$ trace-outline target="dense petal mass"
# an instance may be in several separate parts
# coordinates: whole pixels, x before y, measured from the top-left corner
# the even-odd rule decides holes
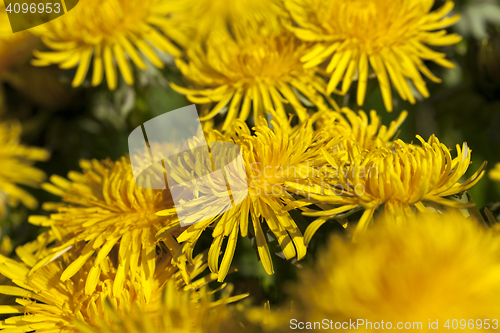
[[[21,128],[20,124],[15,122],[9,123],[0,123],[0,162],[1,166],[0,171],[0,217],[4,216],[6,205],[14,206],[21,202],[27,207],[32,209],[36,208],[38,204],[36,199],[30,194],[17,185],[26,185],[32,187],[37,187],[45,178],[45,173],[38,169],[32,166],[35,161],[44,161],[48,159],[49,155],[48,151],[40,148],[24,146],[20,144]]]
[[[36,59],[33,64],[41,66],[57,64],[64,69],[77,67],[76,74],[72,83],[74,87],[82,84],[92,63],[92,85],[96,86],[101,83],[105,74],[109,88],[113,90],[117,85],[117,76],[116,63],[124,79],[127,84],[133,84],[133,71],[129,60],[140,69],[145,70],[147,66],[145,60],[146,59],[159,68],[163,68],[163,62],[157,54],[157,50],[177,56],[181,54],[174,41],[182,45],[185,38],[178,28],[176,24],[167,18],[169,11],[164,0],[80,0],[79,4],[72,11],[60,18],[38,28],[35,31],[53,52],[35,52]]]
[[[381,118],[377,114],[375,110],[371,110],[370,115],[370,120],[364,111],[355,112],[347,108],[343,108],[339,111],[328,110],[317,113],[312,117],[317,119],[315,125],[318,130],[325,131],[333,137],[340,135],[346,138],[346,146],[350,146],[352,143],[357,144],[363,148],[369,150],[379,147],[385,147],[390,148],[393,143],[394,137],[407,116],[407,112],[403,111],[396,120],[390,123],[389,127],[382,125]]]
[[[335,0],[285,0],[285,4],[298,26],[290,27],[302,41],[313,42],[313,47],[301,58],[306,68],[314,68],[328,60],[327,71],[330,76],[327,92],[347,93],[354,79],[358,80],[357,103],[362,106],[365,96],[370,67],[377,76],[387,110],[392,111],[391,82],[403,100],[415,103],[415,97],[412,91],[413,85],[423,97],[428,97],[429,93],[422,75],[435,82],[440,82],[423,63],[426,59],[448,68],[454,68],[454,64],[445,58],[445,54],[434,51],[426,45],[436,46],[451,45],[460,41],[461,37],[454,34],[447,34],[444,29],[453,24],[459,19],[458,15],[450,17],[445,16],[453,9],[453,2],[449,1],[441,8],[431,13],[434,0],[355,0],[351,1]],[[337,87],[342,80],[341,89]]]
[[[487,146],[498,142],[498,115],[493,112],[500,66],[495,66],[498,35],[490,25],[495,6],[481,2],[458,6],[468,21],[463,27],[452,27],[459,19],[450,0],[67,0],[58,4],[0,2],[0,333],[214,333],[314,331],[346,329],[355,331],[403,330],[426,331],[441,330],[472,329],[497,329],[500,318],[500,227],[498,198],[482,195],[473,203],[484,174],[489,171],[488,195],[500,186],[500,161],[488,171],[485,162],[472,166],[472,151],[466,142],[449,147],[431,133],[460,138],[479,128],[485,133],[468,143],[481,148],[474,156],[492,156]],[[48,150],[21,144],[21,122],[31,129],[23,135],[58,154],[45,168],[53,173],[49,180],[34,162],[48,160]],[[116,159],[80,159],[122,149],[128,134],[128,153]],[[403,125],[409,113],[402,108],[431,96],[427,103]],[[71,76],[72,86],[49,85],[51,78],[60,79],[61,70]],[[46,103],[44,96],[66,96],[75,103]],[[477,121],[491,122],[462,132],[454,127]],[[382,117],[369,107],[381,103],[387,111]],[[427,137],[405,133],[407,128],[422,130]],[[80,164],[74,172],[63,169],[76,161]],[[450,31],[450,26],[468,38],[466,42]],[[430,87],[444,76],[447,84]],[[39,25],[12,34],[28,24]],[[433,116],[448,109],[455,114]],[[37,198],[46,199],[39,211]],[[118,145],[112,149],[104,147],[112,141]],[[448,70],[460,63],[459,72]]]
[[[230,297],[227,291],[223,298],[217,301],[213,301],[213,296],[204,288],[200,291],[185,291],[177,289],[173,281],[169,281],[163,292],[163,296],[157,310],[153,312],[142,309],[134,304],[128,311],[118,311],[110,307],[105,309],[104,314],[110,317],[108,321],[99,321],[95,328],[84,322],[76,323],[81,333],[113,333],[117,332],[128,333],[154,332],[159,333],[189,333],[212,333],[237,332],[241,329],[240,324],[242,319],[241,312],[237,311],[235,307],[227,304],[246,296],[244,295]]]

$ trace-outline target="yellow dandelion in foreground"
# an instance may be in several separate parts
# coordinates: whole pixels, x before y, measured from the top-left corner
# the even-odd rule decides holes
[[[63,282],[68,280],[79,271],[93,254],[97,253],[98,257],[88,275],[97,276],[101,270],[99,262],[106,258],[115,245],[119,246],[118,266],[116,278],[113,283],[113,291],[117,296],[122,289],[125,279],[133,270],[135,266],[140,265],[145,273],[146,280],[152,279],[155,268],[156,244],[155,235],[157,231],[176,217],[159,217],[154,214],[160,210],[174,206],[168,190],[142,189],[136,185],[130,162],[126,157],[114,162],[107,160],[101,162],[96,160],[80,162],[84,174],[72,171],[68,175],[69,180],[54,175],[50,179],[52,184],[46,183],[41,186],[49,192],[62,197],[62,203],[44,203],[44,210],[57,211],[49,216],[30,216],[29,222],[36,225],[49,226],[59,239],[58,246],[51,248],[51,253],[33,267],[32,273],[69,248],[86,243],[80,255],[66,268],[61,277]],[[84,291],[88,294],[92,292],[94,287],[89,280]],[[165,238],[170,247],[176,245],[168,242],[172,239]]]
[[[243,121],[237,120],[232,129],[224,136],[215,131],[208,132],[208,142],[232,142],[239,146],[245,170],[227,168],[228,179],[232,181],[231,189],[242,187],[247,188],[249,194],[234,200],[241,203],[220,215],[220,208],[227,205],[223,195],[228,191],[225,179],[214,179],[204,188],[196,188],[196,198],[184,203],[184,208],[195,207],[201,216],[216,216],[191,225],[177,237],[177,241],[184,244],[183,252],[191,255],[199,237],[207,227],[213,228],[212,235],[214,239],[210,248],[208,263],[211,271],[218,274],[218,281],[224,280],[233,258],[239,235],[246,237],[250,234],[255,237],[259,256],[267,273],[271,275],[274,271],[266,235],[268,230],[273,234],[280,246],[286,259],[302,259],[306,252],[303,236],[292,217],[288,213],[283,211],[285,200],[292,200],[284,183],[297,179],[308,179],[314,158],[321,155],[320,147],[328,148],[336,142],[314,132],[310,122],[304,124],[291,136],[288,131],[288,123],[272,121],[273,130],[269,129],[267,122],[261,117],[253,135]],[[185,156],[186,164],[195,170],[200,169],[199,162],[194,156]],[[212,156],[233,156],[235,152],[222,146],[220,151],[212,151]],[[184,165],[173,165],[169,168],[181,178],[186,169]],[[174,226],[168,225],[156,235],[161,239],[164,234],[168,235]],[[176,210],[168,209],[157,214],[161,216],[169,216]],[[219,258],[224,243],[227,243],[222,260],[219,266]],[[232,185],[242,181],[246,182],[237,186]],[[246,179],[242,179],[242,174],[246,175]],[[238,194],[232,193],[237,198]]]
[[[492,180],[499,181],[500,181],[500,163],[498,163],[494,166],[496,167],[490,171],[489,176]]]
[[[409,81],[425,97],[430,96],[421,73],[434,82],[442,82],[423,64],[426,59],[448,68],[455,68],[454,64],[445,59],[445,54],[434,51],[426,45],[436,46],[451,45],[460,41],[461,37],[455,34],[447,34],[445,28],[455,23],[460,16],[445,17],[454,7],[453,1],[447,1],[445,5],[436,11],[430,12],[435,0],[375,0],[371,1],[355,0],[347,2],[340,0],[285,0],[285,4],[298,26],[291,28],[301,40],[315,43],[301,59],[306,68],[313,68],[328,60],[327,72],[331,75],[327,91],[346,94],[355,78],[358,80],[357,101],[360,107],[364,102],[370,66],[378,78],[386,109],[392,112],[391,81],[403,100],[416,103]],[[336,88],[342,80],[340,91]]]
[[[148,312],[136,307],[132,306],[128,312],[117,313],[115,309],[108,306],[105,310],[109,317],[110,321],[100,321],[95,329],[87,324],[78,324],[81,333],[113,333],[117,332],[128,333],[141,333],[145,332],[166,333],[198,333],[236,332],[241,330],[237,316],[241,314],[227,303],[240,299],[242,296],[229,297],[228,287],[225,291],[227,295],[215,302],[212,295],[203,288],[198,292],[178,290],[173,282],[169,281],[163,293],[162,301],[155,312]]]
[[[184,76],[192,83],[192,87],[186,88],[173,84],[173,88],[180,93],[185,94],[192,103],[205,104],[206,113],[199,119],[206,121],[227,110],[222,130],[227,130],[236,119],[246,120],[252,110],[256,120],[268,112],[277,117],[288,119],[286,105],[290,103],[301,121],[307,120],[307,111],[303,101],[304,97],[320,109],[328,108],[325,99],[336,108],[334,101],[326,97],[326,84],[314,69],[304,69],[300,61],[306,46],[299,42],[292,33],[282,29],[278,32],[264,33],[248,27],[234,38],[227,32],[222,31],[214,32],[204,46],[200,44],[187,51],[186,61],[178,58],[176,64]]]
[[[17,305],[0,305],[0,313],[16,315],[1,322],[2,332],[77,332],[77,321],[83,322],[93,327],[97,327],[103,322],[110,322],[115,318],[105,309],[109,306],[113,306],[120,314],[128,313],[132,309],[138,309],[146,313],[154,313],[158,314],[163,286],[169,282],[178,287],[183,287],[183,281],[177,268],[171,265],[171,256],[168,252],[164,252],[158,256],[156,269],[152,279],[144,280],[144,268],[139,266],[132,267],[135,273],[124,282],[119,296],[112,290],[118,274],[116,266],[111,259],[107,257],[100,260],[99,266],[101,270],[98,275],[92,277],[90,272],[93,265],[89,262],[85,263],[84,268],[78,272],[71,278],[63,282],[59,278],[65,269],[70,266],[72,261],[78,258],[74,255],[80,248],[67,253],[62,256],[63,260],[49,263],[29,277],[30,267],[29,263],[35,260],[34,256],[26,255],[21,258],[26,262],[20,262],[4,257],[0,257],[0,272],[18,286],[0,285],[0,293],[20,297],[16,299]],[[200,255],[195,260],[195,264],[189,268],[193,278],[206,269],[206,257]],[[185,288],[195,290],[212,279],[206,277]],[[94,280],[95,288],[90,294],[83,291],[87,289],[86,282],[90,279]],[[99,257],[92,257],[97,261]]]
[[[367,115],[363,110],[356,113],[348,108],[343,108],[339,111],[329,110],[317,113],[312,117],[318,119],[315,123],[317,129],[328,132],[333,137],[340,135],[346,137],[346,146],[354,142],[363,148],[369,150],[379,147],[388,147],[392,146],[392,141],[402,123],[403,123],[407,115],[406,111],[401,112],[397,119],[391,122],[390,126],[381,125],[381,119],[373,109],[370,113],[370,119],[369,121]]]
[[[38,206],[37,199],[17,185],[24,185],[32,187],[37,187],[46,177],[44,172],[32,166],[35,161],[46,161],[49,157],[49,153],[45,150],[40,148],[24,146],[20,143],[21,129],[21,125],[16,122],[0,123],[0,162],[1,166],[0,171],[0,218],[5,214],[6,205],[15,206],[20,202],[32,210]]]
[[[462,148],[457,144],[457,157],[452,159],[449,149],[432,135],[427,143],[418,135],[421,146],[405,143],[400,140],[394,141],[394,147],[390,149],[382,147],[357,154],[349,153],[354,157],[337,163],[332,155],[326,152],[327,159],[332,163],[332,177],[322,186],[303,186],[299,189],[308,193],[303,202],[317,202],[334,205],[331,209],[320,211],[305,209],[304,215],[320,217],[308,226],[305,235],[306,243],[308,243],[316,230],[328,220],[348,211],[361,209],[365,210],[356,227],[353,237],[356,237],[366,229],[378,207],[383,206],[385,211],[398,220],[406,215],[413,215],[416,210],[424,212],[430,211],[427,207],[436,204],[450,207],[463,208],[474,206],[474,203],[462,203],[445,198],[465,191],[477,183],[483,175],[486,162],[467,180],[462,183],[458,182],[466,172],[470,163],[471,151],[465,142]],[[291,206],[301,203],[301,200]],[[349,150],[356,150],[355,146]]]
[[[63,16],[44,25],[36,30],[44,42],[53,52],[34,52],[37,59],[32,62],[36,65],[41,66],[57,64],[65,70],[77,66],[76,74],[72,83],[73,87],[81,85],[85,78],[91,63],[93,68],[92,79],[92,86],[100,85],[105,72],[109,88],[113,90],[117,85],[116,63],[127,85],[133,83],[133,71],[128,58],[141,70],[146,70],[146,58],[157,67],[163,68],[163,62],[157,54],[157,50],[179,56],[181,51],[171,41],[183,42],[183,34],[179,32],[174,23],[168,20],[167,0],[80,0],[79,5]]]
[[[449,331],[453,324],[451,320],[456,319],[455,326],[461,325],[461,329],[484,328],[498,328],[498,316],[500,312],[500,239],[492,232],[482,229],[476,221],[464,218],[460,213],[453,211],[443,214],[423,214],[407,219],[401,224],[392,224],[392,217],[386,222],[382,219],[375,228],[370,230],[355,243],[336,238],[331,241],[328,249],[319,258],[315,270],[309,269],[301,273],[300,282],[294,289],[297,297],[296,305],[300,310],[304,323],[308,322],[312,325],[326,317],[334,322],[365,320],[357,329],[363,331],[380,330],[381,320],[386,325],[384,329],[397,329],[397,323],[417,325],[413,329],[433,331],[429,327],[429,322],[439,321],[439,331]]]

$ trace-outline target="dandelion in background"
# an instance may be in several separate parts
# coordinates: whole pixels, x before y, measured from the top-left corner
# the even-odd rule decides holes
[[[223,31],[232,32],[239,27],[246,27],[251,26],[258,29],[270,29],[278,32],[282,28],[281,20],[287,18],[288,14],[283,5],[281,0],[241,0],[237,1],[227,0],[177,0],[175,1],[169,1],[168,6],[171,15],[187,34],[190,40],[187,45],[188,48],[199,43],[204,43],[213,31]]]
[[[32,187],[37,187],[46,177],[45,173],[37,168],[33,167],[34,161],[46,161],[50,156],[47,150],[35,147],[24,146],[20,142],[20,138],[22,130],[21,125],[17,122],[5,122],[0,124],[0,162],[1,166],[0,171],[0,220],[4,215],[7,206],[17,206],[20,201],[27,207],[34,210],[38,205],[37,200],[30,194],[17,185],[24,185]]]
[[[26,59],[30,56],[33,49],[38,41],[36,37],[32,36],[27,32],[23,32],[13,33],[4,3],[0,3],[0,73],[3,73],[12,64]]]
[[[391,82],[403,100],[415,103],[411,82],[422,96],[428,97],[429,93],[421,73],[434,82],[442,81],[433,75],[423,62],[429,60],[448,68],[455,68],[454,64],[445,58],[446,54],[437,52],[426,45],[435,46],[453,45],[460,41],[461,37],[455,34],[448,34],[444,29],[458,21],[460,15],[446,16],[453,8],[453,1],[448,1],[438,10],[431,12],[435,0],[376,0],[372,1],[360,0],[347,1],[339,0],[285,0],[285,4],[297,26],[289,27],[304,42],[313,43],[301,60],[306,68],[315,68],[327,60],[328,64],[326,70],[330,77],[327,93],[336,92],[343,95],[347,93],[353,81],[358,79],[357,100],[359,106],[363,106],[370,67],[378,78],[386,110],[392,111]],[[341,88],[337,89],[342,80]]]
[[[80,0],[79,5],[63,16],[32,30],[41,37],[43,41],[52,52],[35,51],[35,55],[38,59],[32,61],[33,65],[42,66],[57,64],[62,68],[66,69],[78,67],[71,86],[76,87],[82,84],[92,62],[92,87],[101,84],[105,73],[108,86],[113,91],[117,86],[117,76],[116,63],[126,83],[130,85],[134,82],[133,69],[129,60],[137,67],[144,71],[147,67],[146,59],[159,68],[163,68],[164,64],[156,52],[160,51],[169,53],[175,56],[180,56],[180,51],[175,42],[181,44],[185,42],[185,35],[180,31],[175,22],[170,21],[167,16],[169,12],[166,5],[169,1],[160,0]]]
[[[500,181],[500,163],[497,163],[494,168],[489,172],[489,176],[492,180],[496,181]]]

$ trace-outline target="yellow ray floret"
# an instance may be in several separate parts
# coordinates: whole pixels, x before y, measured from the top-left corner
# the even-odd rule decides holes
[[[96,86],[101,83],[105,73],[109,89],[114,90],[117,85],[117,76],[116,63],[127,85],[133,83],[133,70],[130,64],[129,59],[137,67],[143,71],[147,68],[146,59],[159,68],[163,68],[163,62],[157,54],[157,50],[177,56],[181,53],[173,41],[182,43],[185,37],[167,17],[168,11],[165,0],[80,0],[79,5],[62,17],[52,21],[34,30],[53,52],[35,52],[36,59],[33,64],[43,66],[58,64],[61,68],[66,69],[77,67],[76,74],[72,83],[73,87],[81,85],[87,75],[90,66],[92,63],[92,85]]]
[[[327,91],[330,93],[334,91],[342,95],[348,92],[353,81],[357,78],[357,103],[361,106],[364,101],[370,69],[375,73],[379,82],[386,109],[392,111],[392,103],[391,82],[403,100],[415,103],[415,99],[412,84],[422,96],[428,97],[429,93],[421,73],[434,82],[442,82],[425,66],[424,61],[429,60],[448,68],[455,68],[454,64],[445,58],[446,54],[437,52],[427,46],[438,46],[451,45],[460,41],[461,37],[454,34],[447,34],[445,28],[453,24],[459,19],[458,15],[446,16],[454,7],[453,1],[448,1],[438,10],[430,12],[435,0],[355,0],[351,1],[335,0],[285,0],[285,4],[298,26],[289,28],[302,40],[313,43],[309,50],[301,59],[306,68],[314,68],[327,61],[327,68],[330,78]],[[341,89],[337,87],[342,80]]]

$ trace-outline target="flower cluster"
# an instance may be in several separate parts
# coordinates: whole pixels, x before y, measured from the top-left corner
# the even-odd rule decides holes
[[[129,60],[139,69],[145,70],[150,63],[159,68],[164,67],[163,52],[175,57],[178,68],[188,81],[188,87],[174,86],[177,91],[187,95],[190,100],[205,106],[205,119],[209,119],[229,107],[224,129],[237,117],[246,120],[252,108],[256,116],[269,112],[285,115],[284,104],[290,104],[303,121],[305,116],[304,99],[321,109],[326,108],[325,101],[336,106],[329,95],[333,92],[345,95],[354,81],[358,81],[358,104],[363,105],[371,69],[379,81],[386,108],[392,111],[391,82],[402,99],[415,103],[415,89],[424,97],[430,96],[421,73],[434,82],[441,82],[425,65],[425,59],[452,69],[455,65],[447,59],[444,53],[437,52],[427,46],[453,45],[462,39],[454,34],[447,34],[445,28],[455,23],[460,16],[445,16],[454,8],[451,0],[438,10],[432,11],[433,1],[402,0],[395,4],[385,0],[352,2],[307,0],[266,1],[186,0],[179,1],[159,0],[136,1],[110,0],[102,1],[82,0],[73,13],[36,29],[35,32],[53,52],[37,51],[33,64],[41,66],[56,64],[65,69],[77,67],[72,86],[80,86],[92,66],[92,86],[100,85],[105,72],[109,89],[115,89],[118,83],[116,65],[128,85],[134,83],[133,70]],[[330,76],[328,86],[323,79],[323,75]]]
[[[473,202],[463,196],[484,177],[487,162],[472,167],[472,151],[466,141],[451,149],[434,134],[408,143],[400,135],[409,112],[402,110],[387,124],[377,112],[352,109],[351,86],[357,86],[357,105],[363,106],[370,82],[378,86],[387,112],[398,106],[393,87],[403,101],[414,102],[430,95],[426,80],[441,82],[426,65],[432,63],[451,69],[455,64],[435,48],[457,44],[462,38],[445,30],[459,19],[451,1],[436,7],[433,0],[83,0],[67,14],[4,42],[6,50],[27,38],[41,38],[30,64],[37,66],[59,65],[64,70],[74,69],[72,87],[99,86],[105,78],[111,92],[123,84],[134,85],[137,69],[167,68],[180,77],[168,86],[191,102],[198,104],[208,153],[203,157],[198,150],[202,136],[187,139],[189,149],[155,164],[155,173],[136,175],[135,164],[147,165],[154,157],[129,153],[115,159],[80,159],[78,171],[69,171],[66,178],[55,174],[45,183],[45,174],[32,163],[49,159],[48,150],[20,145],[21,126],[15,122],[0,123],[0,218],[21,201],[30,210],[37,209],[37,199],[21,186],[42,187],[45,196],[54,198],[28,217],[26,221],[40,229],[36,239],[15,248],[16,258],[0,255],[0,294],[15,298],[1,299],[0,314],[6,315],[0,326],[4,332],[198,332],[253,331],[257,325],[279,329],[284,315],[261,309],[248,310],[249,302],[242,301],[252,289],[244,284],[233,297],[233,285],[224,283],[240,273],[238,265],[255,259],[265,278],[286,265],[299,272],[299,283],[291,287],[299,310],[284,313],[308,323],[327,318],[343,321],[352,319],[406,321],[449,318],[498,318],[500,240],[491,225],[497,222],[489,210],[485,221]],[[309,258],[316,261],[316,271],[298,263],[327,238],[318,236],[328,226],[340,233],[327,239],[327,250]],[[169,157],[169,143],[145,140],[146,147]],[[500,182],[500,163],[488,175]],[[253,245],[255,251],[242,260],[241,253]],[[194,223],[183,223],[183,215],[190,214]],[[224,172],[204,173],[219,166]],[[190,182],[205,176],[206,182]]]

